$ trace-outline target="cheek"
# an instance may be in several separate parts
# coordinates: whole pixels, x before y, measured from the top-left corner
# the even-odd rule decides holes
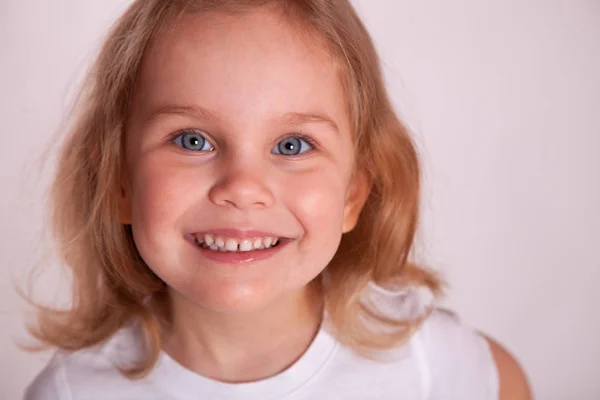
[[[135,166],[131,181],[132,228],[136,245],[140,253],[149,266],[164,264],[164,260],[177,261],[172,259],[177,253],[174,246],[178,246],[183,233],[182,225],[186,218],[187,212],[195,206],[203,190],[202,181],[192,169],[187,169],[171,166],[156,157],[148,157],[139,161]]]
[[[132,180],[132,221],[133,225],[143,226],[150,225],[154,227],[159,227],[174,216],[185,201],[185,190],[181,190],[181,183],[178,175],[170,174],[168,169],[152,167],[152,163],[139,163]]]
[[[332,232],[341,233],[341,226],[343,215],[343,190],[332,185],[324,185],[320,187],[316,186],[300,190],[295,200],[295,205],[294,210],[301,223],[305,226],[307,233],[314,234],[316,230],[322,229],[326,232]]]
[[[137,222],[142,224],[151,219],[153,227],[157,222],[160,226],[162,221],[171,225],[180,223],[186,213],[202,196],[206,196],[210,183],[206,178],[206,171],[183,163],[174,162],[167,157],[159,154],[154,156],[149,155],[142,159],[136,164],[132,180],[132,213],[137,215]]]
[[[293,185],[288,186],[285,194],[287,206],[302,226],[304,231],[303,245],[307,256],[322,258],[326,265],[335,253],[341,239],[344,207],[345,189],[343,174],[333,168],[328,169],[321,169],[317,172],[305,175],[295,180]]]

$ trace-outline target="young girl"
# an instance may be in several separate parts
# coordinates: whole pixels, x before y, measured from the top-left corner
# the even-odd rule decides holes
[[[135,0],[109,35],[79,100],[77,120],[63,148],[53,189],[53,227],[65,264],[71,269],[74,292],[72,306],[69,310],[41,309],[33,334],[44,343],[60,349],[27,391],[24,399],[445,399],[530,399],[523,374],[515,361],[501,347],[433,307],[433,300],[441,291],[437,276],[408,262],[417,223],[419,196],[419,168],[416,152],[405,127],[398,120],[386,94],[376,52],[367,32],[347,0]]]

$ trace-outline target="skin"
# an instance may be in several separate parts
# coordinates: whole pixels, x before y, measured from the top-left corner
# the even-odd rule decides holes
[[[490,348],[498,370],[500,386],[499,400],[531,400],[533,397],[530,387],[524,372],[513,356],[502,346],[494,340],[484,335],[489,344]]]
[[[304,352],[319,327],[322,306],[309,283],[320,274],[335,254],[343,233],[353,229],[369,189],[363,173],[355,173],[352,141],[341,82],[331,57],[321,47],[306,43],[280,16],[262,9],[243,16],[211,15],[185,17],[171,34],[159,37],[144,60],[139,88],[135,95],[126,144],[128,175],[123,209],[124,219],[131,223],[136,246],[149,267],[169,285],[174,323],[164,347],[176,360],[201,374],[225,381],[253,380],[275,374],[290,365]],[[223,228],[254,229],[293,239],[270,259],[244,265],[229,265],[208,260],[186,238],[186,234]],[[310,137],[315,143],[313,149],[294,157],[271,153],[274,147],[287,135],[299,132]],[[200,152],[183,149],[170,141],[184,128],[203,134],[215,150]],[[169,105],[189,108],[175,112],[155,114]],[[331,122],[297,117],[298,113],[320,115]]]
[[[127,170],[122,207],[122,222],[131,224],[136,245],[146,264],[168,285],[174,323],[165,330],[165,351],[184,366],[204,376],[227,382],[246,382],[273,376],[291,365],[307,348],[321,324],[322,304],[318,286],[312,283],[333,257],[343,233],[353,229],[371,186],[362,171],[355,171],[352,139],[338,70],[323,46],[308,43],[273,11],[262,9],[238,16],[220,14],[184,16],[173,31],[156,39],[143,61],[141,78],[133,100],[126,141]],[[223,228],[255,229],[293,240],[270,259],[242,265],[228,265],[207,259],[186,238],[187,234]],[[501,399],[527,399],[527,384],[515,359],[490,339],[491,347],[500,372],[502,386]],[[296,156],[275,155],[272,151],[285,136],[301,132],[315,142],[311,150]],[[183,129],[203,135],[212,151],[197,152],[185,149],[172,141]],[[298,114],[320,115],[330,122],[309,118],[298,118]]]

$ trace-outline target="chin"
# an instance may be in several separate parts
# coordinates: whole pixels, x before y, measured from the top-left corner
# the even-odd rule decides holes
[[[281,292],[256,285],[238,284],[213,285],[209,288],[205,288],[193,290],[186,298],[199,307],[215,312],[226,314],[247,314],[263,310],[277,301],[282,299]]]

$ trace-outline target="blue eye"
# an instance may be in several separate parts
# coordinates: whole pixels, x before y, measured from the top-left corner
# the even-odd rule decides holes
[[[296,155],[301,154],[313,149],[313,146],[308,139],[305,139],[297,135],[287,137],[278,142],[276,146],[272,150],[272,154],[287,155],[285,156]]]
[[[208,152],[214,150],[214,148],[201,134],[197,133],[184,133],[179,135],[172,140],[173,143],[187,150],[199,152],[204,151]]]

